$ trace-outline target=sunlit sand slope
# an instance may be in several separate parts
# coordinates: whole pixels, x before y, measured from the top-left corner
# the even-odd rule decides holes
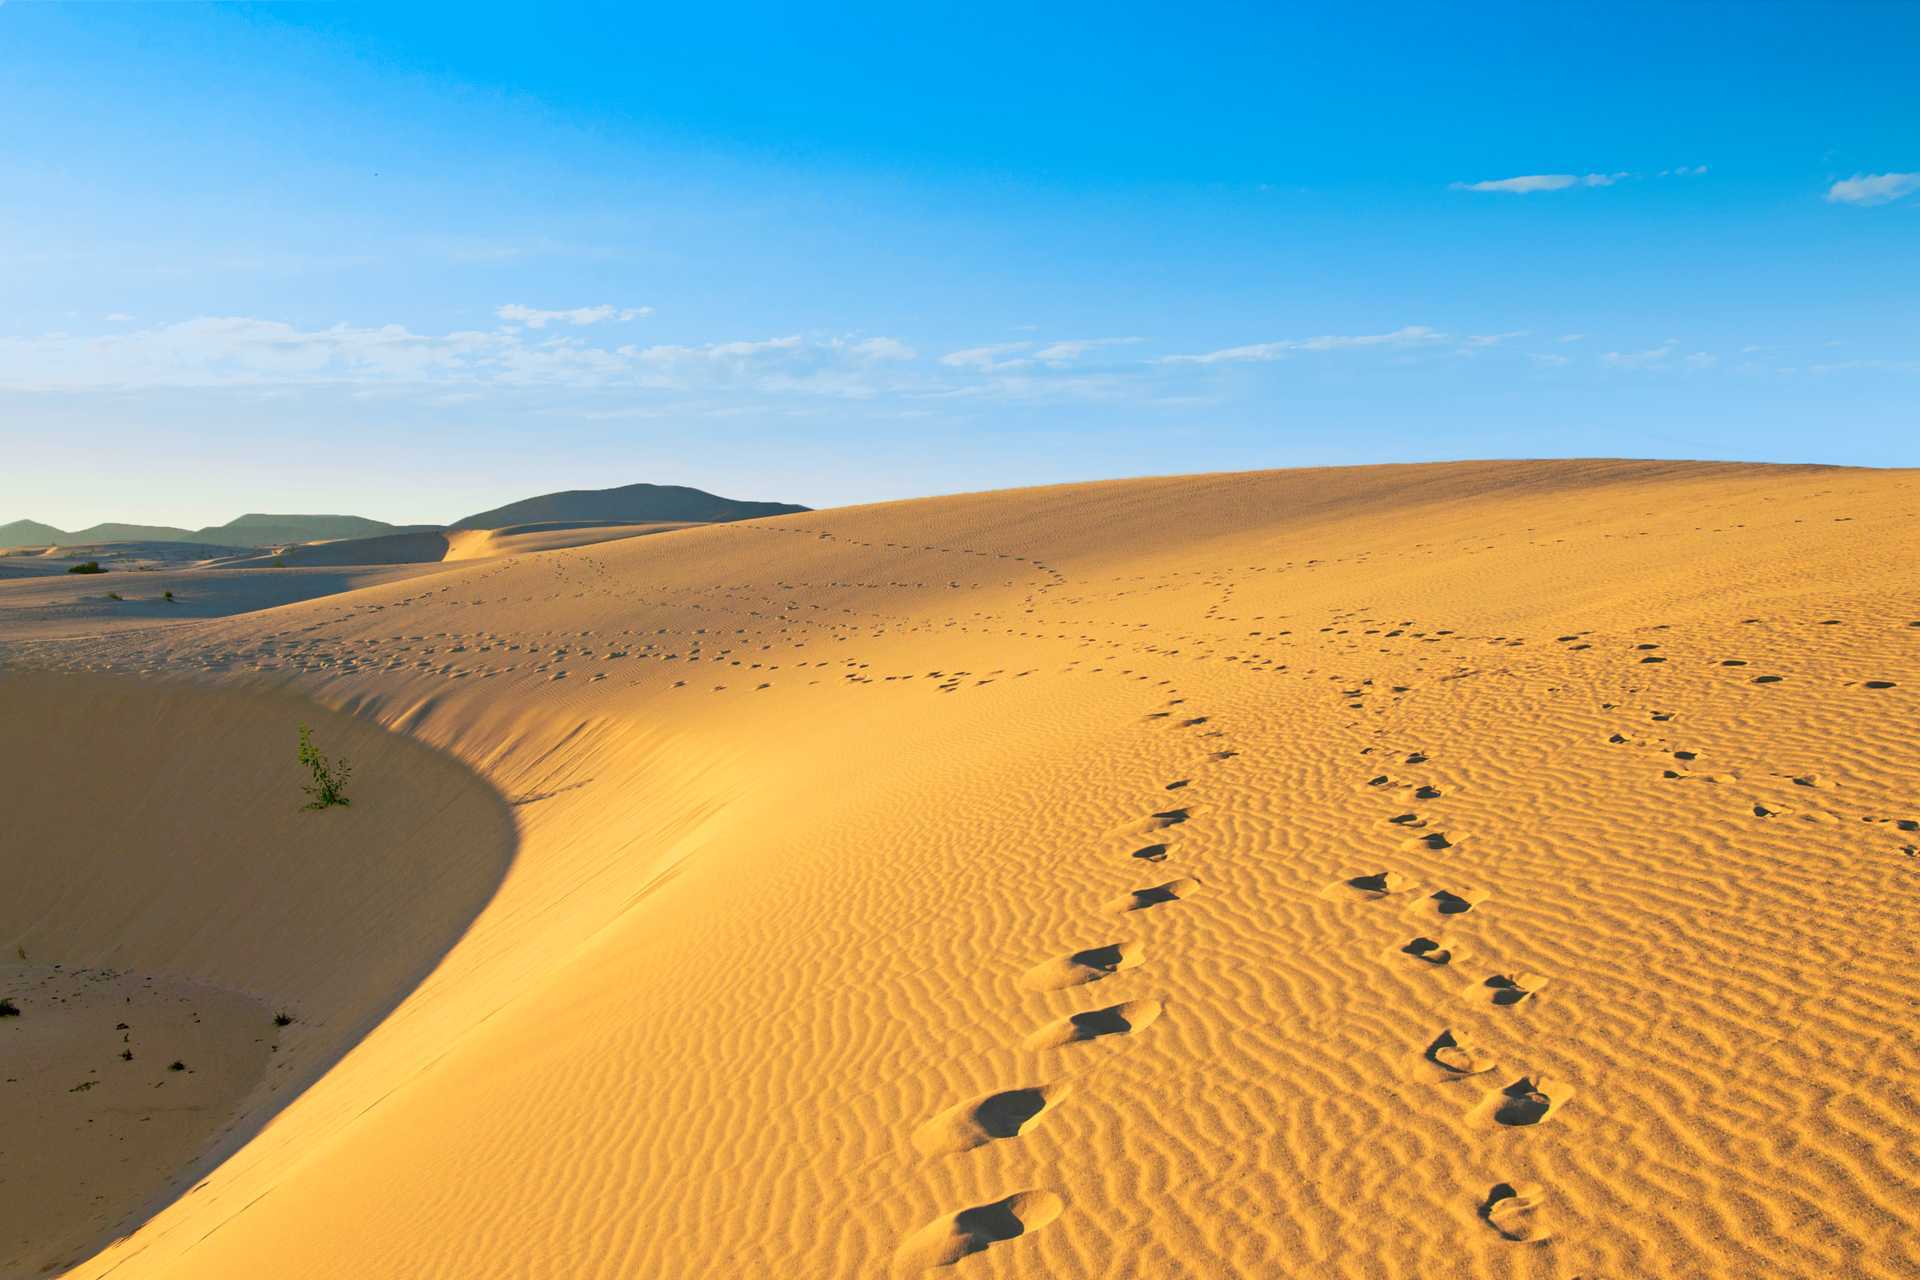
[[[503,559],[245,617],[86,640],[11,644],[16,664],[273,681],[454,754],[512,803],[520,853],[472,927],[387,1020],[194,1190],[77,1276],[884,1276],[946,1265],[975,1276],[1900,1277],[1920,1271],[1916,1010],[1912,966],[1920,813],[1920,478],[1909,472],[1559,461],[1286,472],[1068,486],[819,512]]]

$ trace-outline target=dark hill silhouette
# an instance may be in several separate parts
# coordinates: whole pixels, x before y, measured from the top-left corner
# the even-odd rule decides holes
[[[688,487],[640,483],[610,489],[565,491],[538,496],[466,517],[449,527],[453,529],[493,529],[526,523],[560,521],[606,523],[690,521],[695,522],[728,522],[766,516],[804,512],[811,508],[793,504],[732,500]]]

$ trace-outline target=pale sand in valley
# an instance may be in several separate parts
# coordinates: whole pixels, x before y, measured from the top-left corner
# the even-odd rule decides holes
[[[565,545],[563,536],[333,582],[329,595],[119,621],[93,606],[16,627],[0,595],[0,886],[0,1054],[0,1275],[106,1277],[859,1277],[920,1273],[1007,1277],[1909,1277],[1920,1273],[1920,1010],[1913,941],[1920,926],[1920,473],[1726,464],[1552,462],[1424,465],[1153,479],[942,497]],[[348,809],[302,812],[295,731],[354,764]]]

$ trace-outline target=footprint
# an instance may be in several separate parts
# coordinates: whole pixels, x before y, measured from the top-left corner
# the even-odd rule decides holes
[[[1509,1086],[1492,1094],[1482,1103],[1481,1110],[1494,1122],[1503,1126],[1531,1126],[1545,1121],[1571,1097],[1571,1090],[1561,1083],[1545,1078],[1522,1077]]]
[[[1542,1242],[1549,1238],[1542,1221],[1544,1192],[1538,1184],[1528,1183],[1517,1185],[1501,1181],[1492,1187],[1480,1210],[1481,1217],[1506,1240],[1517,1242]]]
[[[1397,872],[1387,871],[1358,876],[1337,882],[1323,890],[1321,896],[1325,898],[1345,898],[1357,892],[1371,901],[1406,891],[1414,886],[1411,878]]]
[[[1455,847],[1459,842],[1459,838],[1450,839],[1444,832],[1430,832],[1404,840],[1399,847],[1404,851],[1417,851],[1421,850],[1440,851]]]
[[[1471,910],[1490,896],[1486,890],[1469,889],[1458,893],[1446,890],[1438,890],[1426,898],[1418,899],[1410,905],[1409,911],[1447,916],[1463,914]]]
[[[1479,987],[1491,992],[1491,1002],[1498,1006],[1512,1006],[1523,1002],[1549,984],[1550,980],[1547,976],[1531,972],[1511,974],[1496,974],[1489,977]]]
[[[1448,1030],[1442,1032],[1428,1047],[1422,1056],[1456,1076],[1475,1075],[1492,1070],[1498,1063],[1494,1056],[1463,1036]]]
[[[1142,847],[1133,851],[1130,856],[1134,858],[1157,863],[1165,860],[1168,854],[1168,845],[1164,843],[1154,843]]]
[[[1422,936],[1415,938],[1399,949],[1403,953],[1414,957],[1432,965],[1441,966],[1449,964],[1455,957],[1458,947],[1446,940]]]
[[[1063,1083],[992,1093],[949,1108],[920,1125],[912,1134],[912,1145],[924,1156],[935,1156],[971,1150],[995,1140],[1017,1137],[1037,1122],[1043,1114],[1063,1101],[1070,1087]]]
[[[1048,1024],[1030,1035],[1023,1043],[1025,1050],[1036,1051],[1059,1047],[1114,1035],[1124,1035],[1143,1030],[1154,1022],[1163,1011],[1162,1002],[1148,999],[1127,1002],[1071,1015]]]
[[[1083,950],[1036,965],[1022,976],[1020,984],[1030,990],[1057,990],[1091,983],[1141,965],[1145,958],[1145,945],[1137,941],[1128,941]]]
[[[1059,1196],[1049,1191],[1029,1190],[936,1219],[909,1236],[896,1253],[896,1265],[921,1270],[948,1266],[999,1243],[1010,1241],[1050,1224],[1064,1211],[1065,1203]]]
[[[1181,878],[1156,886],[1135,890],[1111,904],[1110,909],[1122,913],[1145,909],[1162,904],[1179,901],[1192,895],[1199,888],[1199,882],[1191,878]]]

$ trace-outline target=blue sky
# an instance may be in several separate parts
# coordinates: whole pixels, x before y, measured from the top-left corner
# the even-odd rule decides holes
[[[537,491],[651,480],[815,505],[1130,474],[1482,456],[1625,455],[1920,465],[1920,6],[1823,4],[1216,7],[728,7],[721,16],[629,6],[53,6],[12,2],[0,14],[0,517],[215,523],[245,509],[348,511],[396,520],[444,520]]]

